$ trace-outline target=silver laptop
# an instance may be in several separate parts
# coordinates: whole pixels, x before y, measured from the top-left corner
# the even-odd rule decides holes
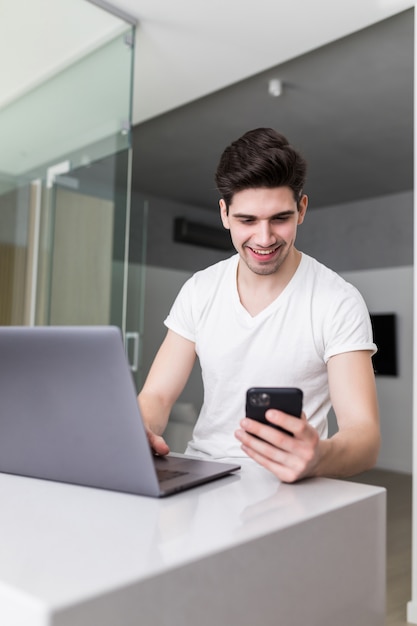
[[[0,327],[0,472],[8,473],[156,497],[165,496],[227,475],[239,469],[239,465],[180,456],[156,457],[151,452],[137,402],[135,388],[124,350],[121,332],[117,327]]]

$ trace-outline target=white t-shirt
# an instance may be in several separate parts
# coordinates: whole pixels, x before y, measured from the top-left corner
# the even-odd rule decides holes
[[[304,393],[303,409],[308,419],[323,438],[327,437],[327,416],[330,406],[326,364],[330,357],[340,353],[359,350],[375,351],[369,314],[364,301],[358,290],[334,272],[307,255],[303,254],[298,268],[291,280],[278,298],[253,318],[240,302],[237,287],[237,269],[239,256],[235,255],[193,275],[182,287],[165,322],[166,326],[178,334],[194,342],[202,370],[204,393],[204,401],[186,453],[207,455],[216,458],[245,456],[233,432],[239,427],[239,420],[245,416],[245,395],[248,388],[256,386],[300,387]]]

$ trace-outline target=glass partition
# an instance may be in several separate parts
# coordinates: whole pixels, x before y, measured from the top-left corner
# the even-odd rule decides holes
[[[130,120],[133,34],[131,26],[126,32],[113,39],[46,82],[0,110],[0,134],[2,149],[0,156],[0,171],[9,176],[42,177],[48,167],[62,161],[69,160],[71,168],[80,166],[130,146]]]
[[[124,150],[95,161],[89,165],[73,169],[64,175],[56,175],[53,185],[44,190],[41,217],[38,270],[39,289],[37,293],[36,324],[64,325],[115,324],[124,329],[125,307],[125,272],[127,268],[127,253],[126,234],[128,230],[129,211],[128,184],[130,151]]]
[[[37,46],[51,47],[57,29],[65,28],[66,51],[53,71],[40,72],[46,78],[20,91],[19,95],[0,105],[0,319],[0,324],[116,324],[126,331],[126,314],[130,196],[131,140],[130,133],[133,65],[134,26],[84,0],[51,0],[46,35],[35,40]],[[24,44],[16,31],[15,37],[21,57]],[[36,50],[24,49],[23,56],[35,54]],[[92,11],[96,12],[97,20],[93,20]],[[30,10],[37,8],[34,0]]]
[[[1,181],[3,192],[0,197],[0,325],[18,325],[29,323],[30,317],[30,299],[31,263],[33,255],[33,251],[29,243],[33,229],[34,204],[37,198],[36,185],[31,185],[23,181],[18,181],[11,177],[2,176]]]

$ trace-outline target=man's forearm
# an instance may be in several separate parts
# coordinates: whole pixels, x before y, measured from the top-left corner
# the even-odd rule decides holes
[[[143,391],[138,395],[138,401],[144,423],[153,432],[158,435],[162,435],[167,425],[170,413],[172,407],[164,401],[164,399],[154,394]]]
[[[380,447],[380,435],[378,427],[372,428],[363,429],[353,428],[340,431],[330,438],[326,440],[321,440],[319,444],[319,460],[315,468],[312,473],[315,476],[323,476],[339,478],[351,476],[367,470],[373,467],[376,463]]]

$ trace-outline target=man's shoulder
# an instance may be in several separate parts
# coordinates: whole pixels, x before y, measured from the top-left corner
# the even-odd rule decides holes
[[[196,272],[184,283],[176,299],[171,312],[188,311],[196,324],[206,310],[212,307],[213,303],[217,306],[228,306],[229,298],[232,297],[233,290],[231,287],[235,273],[234,269],[237,263],[236,258],[233,256]]]
[[[311,295],[311,300],[315,306],[329,313],[339,309],[339,306],[355,308],[358,306],[362,308],[364,304],[363,297],[357,288],[342,276],[322,263],[312,257],[305,255],[306,274],[308,278],[305,281],[305,286],[310,285]]]
[[[352,284],[346,281],[341,275],[318,260],[310,256],[303,253],[303,262],[305,267],[305,271],[311,280],[314,281],[316,288],[333,289],[338,287],[343,290],[348,290],[355,289]]]

